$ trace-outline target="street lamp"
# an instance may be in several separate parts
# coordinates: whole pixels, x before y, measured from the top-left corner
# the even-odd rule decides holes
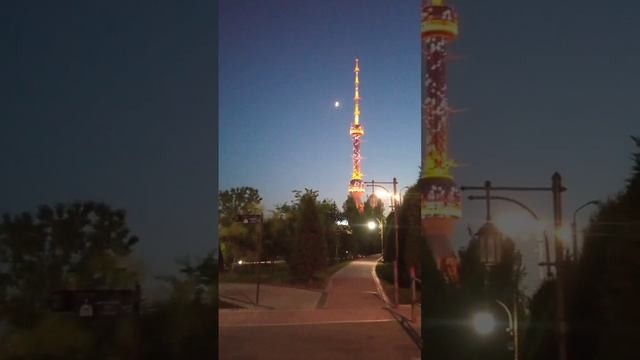
[[[375,189],[376,186],[383,189],[391,195],[391,206],[394,213],[394,219],[395,227],[394,225],[395,239],[395,258],[393,263],[394,273],[394,306],[397,307],[399,302],[399,287],[398,272],[399,250],[398,219],[397,203],[398,199],[396,195],[397,195],[397,179],[394,177],[392,182],[377,182],[378,184],[393,184],[393,195],[384,187],[376,184],[377,183],[373,180],[369,182],[365,182],[366,185],[370,186]]]
[[[517,200],[508,197],[491,195],[487,197],[488,196],[476,196],[472,195],[467,198],[470,200],[485,200],[488,202],[491,200],[501,200],[505,201],[510,202],[519,206],[528,212],[535,220],[539,222],[540,220],[537,214],[530,208],[521,202]],[[539,264],[542,265],[546,265],[547,269],[546,275],[547,279],[551,277],[551,272],[550,265],[551,267],[550,254],[549,243],[547,234],[545,229],[542,231],[543,235],[545,248],[545,254],[546,262]],[[491,209],[488,205],[486,209]],[[490,218],[490,213],[487,217]]]
[[[573,213],[573,217],[571,226],[572,230],[573,252],[573,260],[576,261],[578,260],[578,255],[579,255],[578,251],[577,240],[577,227],[576,218],[578,211],[585,207],[589,205],[601,205],[600,201],[596,200],[592,200],[578,207]]]
[[[401,205],[403,202],[403,191],[410,189],[410,186],[404,186],[404,187],[400,189],[399,194],[399,198],[396,200],[400,200],[399,201]]]
[[[491,266],[495,266],[500,262],[502,255],[501,251],[502,249],[502,244],[504,240],[504,236],[492,222],[487,222],[479,229],[476,235],[480,246],[479,253],[481,262],[488,270]]]
[[[566,315],[564,287],[564,282],[566,281],[564,272],[563,245],[558,235],[559,230],[562,226],[562,192],[568,190],[562,184],[562,176],[556,171],[551,178],[551,187],[520,187],[506,186],[496,187],[492,186],[490,181],[486,181],[484,186],[461,186],[460,190],[484,190],[487,200],[486,205],[488,214],[490,207],[490,192],[498,190],[503,191],[537,191],[552,192],[553,202],[554,229],[555,231],[554,238],[555,251],[556,259],[554,264],[556,267],[556,299],[557,309],[556,313],[558,348],[558,356],[559,360],[567,360],[567,334],[568,328],[566,320]]]
[[[494,329],[496,324],[494,316],[490,313],[485,311],[474,314],[472,318],[472,325],[475,330],[482,335],[490,334]]]
[[[370,230],[374,230],[376,227],[376,222],[379,228],[380,226],[380,230],[381,250],[381,255],[384,260],[384,243],[383,239],[384,229],[384,224],[380,219],[376,218],[374,218],[375,222],[370,220],[367,224],[367,226]]]
[[[489,311],[482,311],[473,315],[472,320],[472,326],[479,334],[484,335],[491,333],[495,329],[496,323],[495,317]],[[516,309],[514,309],[514,313],[513,315],[507,306],[502,302],[498,300],[495,300],[506,313],[508,318],[508,326],[506,330],[512,337],[514,346],[514,360],[518,360],[518,344],[517,329],[518,325]]]

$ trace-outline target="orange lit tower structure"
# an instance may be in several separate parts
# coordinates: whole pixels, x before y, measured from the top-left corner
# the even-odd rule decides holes
[[[353,144],[352,163],[353,161],[352,176],[350,181],[348,190],[350,195],[354,200],[360,212],[362,212],[364,208],[363,198],[365,190],[361,168],[360,140],[364,133],[364,128],[360,122],[360,111],[359,104],[360,100],[359,91],[359,60],[355,59],[355,85],[354,108],[354,119],[350,129],[350,134]]]
[[[421,178],[419,184],[421,191],[421,214],[423,235],[431,249],[437,265],[451,283],[458,283],[458,260],[451,245],[455,220],[461,216],[461,194],[454,181],[450,170],[456,163],[448,157],[448,117],[450,113],[447,96],[446,67],[447,55],[446,46],[458,36],[458,16],[453,9],[443,4],[443,0],[423,0],[421,27],[422,49],[422,138],[421,142],[422,152]]]

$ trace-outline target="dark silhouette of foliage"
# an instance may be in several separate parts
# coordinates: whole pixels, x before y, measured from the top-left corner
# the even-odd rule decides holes
[[[570,306],[570,355],[583,359],[630,359],[638,356],[635,341],[640,335],[637,325],[640,321],[640,259],[640,151],[632,154],[632,168],[624,191],[602,205],[598,212],[593,218],[585,233],[584,247],[574,280]],[[640,138],[632,137],[636,147],[640,150]]]
[[[594,216],[584,234],[584,243],[579,262],[568,267],[568,280],[566,286],[568,318],[568,346],[569,358],[585,360],[606,359],[637,359],[636,341],[640,336],[637,325],[640,321],[640,241],[640,151],[632,154],[633,165],[625,189],[605,202]],[[557,348],[556,327],[551,325],[557,304],[550,284],[545,284],[537,292],[532,303],[530,329],[524,344],[529,354],[527,359],[546,359],[555,355]],[[632,137],[636,147],[640,148],[640,138]]]
[[[225,258],[229,264],[244,256],[255,257],[257,248],[257,240],[259,235],[257,231],[257,226],[247,226],[236,221],[238,215],[253,215],[262,213],[261,204],[262,199],[257,189],[249,187],[239,187],[219,192],[219,235],[221,250]]]
[[[67,289],[132,288],[137,279],[136,271],[129,268],[123,261],[131,252],[138,239],[129,232],[124,211],[112,209],[105,204],[88,201],[53,206],[41,206],[35,214],[3,215],[0,224],[0,318],[8,323],[9,330],[0,341],[0,358],[15,359],[89,358],[117,353],[121,355],[131,352],[132,341],[120,337],[129,332],[132,326],[130,320],[92,321],[77,318],[75,313],[52,313],[48,308],[48,298],[53,291]]]
[[[327,265],[327,247],[322,219],[320,210],[316,200],[317,196],[317,192],[306,188],[304,193],[297,193],[296,196],[299,212],[296,223],[296,233],[294,241],[292,255],[289,264],[291,270],[294,275],[302,279],[311,280],[313,275],[316,271],[323,270]]]

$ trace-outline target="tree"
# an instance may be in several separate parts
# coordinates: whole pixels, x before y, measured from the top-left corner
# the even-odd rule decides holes
[[[569,290],[570,295],[569,314],[570,325],[569,340],[569,349],[571,358],[590,359],[629,359],[637,357],[636,341],[640,333],[637,329],[637,325],[640,320],[640,309],[637,304],[640,297],[640,221],[640,137],[631,137],[637,149],[631,156],[632,162],[631,173],[626,182],[625,189],[604,203],[591,221],[585,232],[583,251]]]
[[[362,252],[362,246],[365,228],[362,226],[364,223],[364,216],[360,213],[353,197],[348,196],[343,205],[343,215],[346,219],[349,225],[350,232],[348,241],[345,242],[345,250],[352,254],[357,254]]]
[[[217,330],[218,299],[217,288],[217,272],[218,266],[212,252],[194,263],[188,258],[177,262],[181,267],[177,276],[168,276],[161,278],[170,285],[169,297],[168,301],[161,301],[154,304],[155,311],[146,313],[142,315],[140,332],[142,337],[141,346],[142,358],[147,359],[157,358],[180,359],[213,358],[217,357],[217,343],[211,339],[216,338]]]
[[[219,192],[219,238],[223,255],[229,264],[233,263],[237,258],[253,254],[256,250],[256,240],[258,235],[256,231],[255,227],[247,227],[237,222],[237,215],[262,214],[262,209],[260,204],[262,200],[257,189],[249,187],[239,187]]]
[[[130,234],[123,210],[114,210],[104,204],[92,202],[76,202],[71,204],[60,204],[54,207],[41,206],[35,216],[28,213],[17,215],[4,214],[0,223],[0,249],[2,268],[0,290],[0,309],[5,309],[5,314],[16,324],[32,324],[45,309],[48,296],[52,291],[71,286],[82,288],[119,287],[132,286],[136,278],[135,272],[129,270],[122,262],[131,252],[138,239]]]
[[[219,192],[219,205],[220,223],[224,226],[228,226],[235,221],[236,216],[244,214],[244,215],[261,213],[262,210],[260,204],[262,200],[257,189],[250,187],[239,187]]]
[[[342,215],[336,204],[333,200],[323,199],[318,205],[319,210],[323,226],[323,232],[325,236],[325,240],[327,247],[328,258],[334,261],[337,261],[337,257],[340,238],[337,222],[342,220]]]
[[[102,357],[121,350],[121,354],[129,352],[132,344],[119,338],[117,334],[123,334],[130,323],[118,320],[108,324],[83,322],[68,314],[54,313],[47,310],[47,300],[53,291],[68,288],[93,289],[98,288],[132,288],[138,275],[124,263],[139,239],[129,233],[124,210],[115,210],[104,204],[89,201],[40,207],[35,215],[24,213],[17,215],[4,214],[0,222],[0,317],[9,324],[10,331],[0,339],[0,358],[48,358],[52,359]]]
[[[418,276],[420,275],[421,265],[420,256],[425,250],[426,244],[422,236],[420,208],[420,191],[416,184],[407,190],[403,203],[399,208],[398,218],[399,226],[398,230],[399,234],[399,249],[400,273],[400,278],[404,279],[405,285],[408,278],[408,268],[412,266],[416,268]],[[395,241],[393,247],[395,257]]]
[[[568,320],[568,357],[582,360],[609,359],[637,359],[636,341],[640,334],[636,327],[640,319],[640,309],[637,304],[640,297],[640,212],[640,151],[632,153],[632,168],[624,189],[606,201],[592,218],[584,234],[584,243],[579,262],[566,268],[568,279],[565,283],[566,305]],[[549,281],[542,285],[535,294],[531,306],[531,324],[523,345],[528,355],[527,359],[545,359],[557,353],[557,341],[555,319],[557,304],[555,300],[555,281]],[[632,137],[636,147],[640,149],[640,138]]]
[[[290,267],[294,275],[302,279],[311,280],[314,273],[325,268],[327,264],[327,247],[325,237],[323,224],[319,208],[316,200],[317,196],[317,192],[306,188],[304,194],[299,192],[295,195],[298,200],[298,209],[299,213],[296,223],[296,233],[293,246],[292,256],[290,260]]]

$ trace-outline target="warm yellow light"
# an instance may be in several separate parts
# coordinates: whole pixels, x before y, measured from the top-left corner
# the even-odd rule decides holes
[[[376,223],[373,221],[369,221],[367,224],[367,225],[370,230],[374,230],[376,227]]]

